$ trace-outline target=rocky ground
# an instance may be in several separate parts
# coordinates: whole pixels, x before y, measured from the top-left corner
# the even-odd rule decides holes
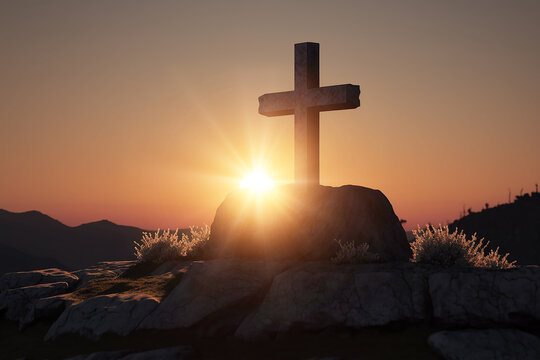
[[[129,261],[100,263],[90,268],[72,272],[53,269],[5,274],[0,279],[0,310],[4,318],[0,325],[0,359],[61,359],[204,359],[245,358],[318,359],[322,358],[355,359],[365,358],[376,359],[540,359],[540,268],[531,266],[502,271],[470,269],[445,269],[408,263],[337,265],[327,262],[256,261],[240,260],[212,260],[189,262],[171,262],[160,265],[138,264]]]

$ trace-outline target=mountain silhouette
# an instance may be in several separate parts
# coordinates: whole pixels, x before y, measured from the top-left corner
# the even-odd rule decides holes
[[[129,260],[134,260],[134,241],[140,240],[144,230],[136,227],[118,225],[106,220],[88,223],[73,227],[68,226],[38,211],[31,211],[20,213],[16,213],[0,209],[0,273],[47,267],[59,267],[69,270],[79,269],[90,266],[100,261]]]
[[[0,243],[0,273],[28,270],[33,270],[52,267],[59,268],[68,268],[56,260],[51,258],[38,257],[27,254],[6,245]]]
[[[479,212],[472,212],[448,225],[451,230],[458,229],[469,235],[476,233],[478,238],[484,238],[490,242],[487,249],[500,248],[499,253],[510,253],[508,260],[517,260],[518,265],[540,265],[540,193],[535,192],[517,197],[513,203],[504,204],[491,208],[487,208]]]

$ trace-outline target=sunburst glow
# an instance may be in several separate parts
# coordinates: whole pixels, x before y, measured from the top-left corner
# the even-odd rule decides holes
[[[266,191],[274,188],[274,183],[270,177],[261,171],[255,171],[246,175],[243,179],[240,184],[240,188],[249,189],[253,191]]]

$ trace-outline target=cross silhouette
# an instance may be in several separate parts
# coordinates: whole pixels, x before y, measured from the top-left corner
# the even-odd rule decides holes
[[[281,92],[265,94],[259,97],[259,113],[266,116],[295,115],[294,129],[295,139],[294,155],[295,159],[295,182],[302,184],[319,184],[319,112],[326,111],[357,108],[360,104],[359,97],[360,91],[359,86],[350,84],[319,87],[319,43],[304,42],[295,45],[295,78],[294,91]]]

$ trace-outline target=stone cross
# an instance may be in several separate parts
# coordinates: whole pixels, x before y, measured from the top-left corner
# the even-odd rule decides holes
[[[349,84],[323,87],[319,87],[319,43],[306,42],[295,44],[295,76],[294,91],[290,91],[266,94],[259,97],[259,113],[266,116],[295,115],[294,127],[295,141],[294,153],[295,159],[295,182],[302,184],[319,184],[319,112],[325,111],[356,108],[360,105],[359,98],[360,91],[359,86]]]

